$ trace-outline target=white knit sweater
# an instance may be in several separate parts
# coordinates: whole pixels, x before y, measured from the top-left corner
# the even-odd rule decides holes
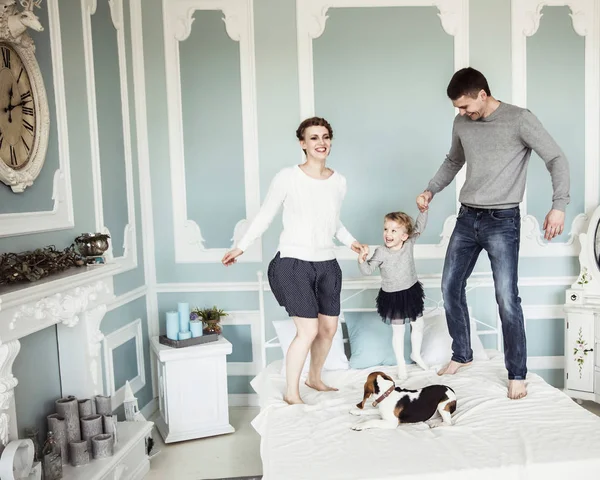
[[[243,252],[259,237],[264,234],[283,203],[283,231],[280,236],[279,249],[280,257],[289,257],[307,261],[322,261],[335,259],[333,236],[349,247],[356,240],[345,228],[339,218],[341,206],[346,193],[346,179],[336,171],[329,178],[322,180],[310,177],[297,165],[280,170],[272,181],[267,195],[259,212],[242,238],[237,245]]]

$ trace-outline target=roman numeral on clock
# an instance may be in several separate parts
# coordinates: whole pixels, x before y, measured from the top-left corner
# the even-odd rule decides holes
[[[28,145],[25,140],[21,135],[21,138],[22,142],[25,147],[27,151],[28,154],[30,150],[30,149],[29,145]]]
[[[6,48],[3,47],[2,50],[2,56],[3,66],[10,69],[11,62],[10,61],[10,50]]]
[[[11,165],[17,166],[18,165],[15,148],[14,147],[13,145],[10,145],[10,151],[11,161]]]
[[[27,120],[23,119],[23,125],[26,129],[32,133],[33,133],[34,129],[33,125],[30,124]]]
[[[27,102],[31,101],[31,93],[29,90],[21,95],[21,101],[23,102]]]
[[[33,108],[24,106],[23,105],[22,110],[23,114],[33,116],[34,112]]]

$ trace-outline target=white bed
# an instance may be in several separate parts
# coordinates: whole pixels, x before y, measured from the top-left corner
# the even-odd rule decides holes
[[[264,480],[323,479],[403,479],[485,480],[502,479],[562,480],[582,476],[596,479],[600,474],[600,418],[588,412],[559,390],[551,386],[536,374],[528,374],[528,397],[514,402],[506,397],[507,383],[502,354],[488,350],[490,360],[477,362],[455,376],[438,377],[433,370],[425,372],[411,365],[405,388],[417,388],[434,383],[445,383],[455,390],[459,402],[452,427],[431,428],[425,424],[403,425],[394,430],[353,431],[350,426],[366,418],[349,415],[350,408],[362,399],[362,388],[368,373],[377,369],[393,375],[395,367],[375,367],[365,370],[327,371],[323,377],[325,382],[339,388],[339,392],[320,393],[302,386],[301,393],[308,405],[289,406],[282,401],[285,382],[281,369],[281,360],[271,363],[251,383],[260,397],[261,411],[252,423],[260,435]]]

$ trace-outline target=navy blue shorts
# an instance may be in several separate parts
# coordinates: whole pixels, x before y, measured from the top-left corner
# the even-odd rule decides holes
[[[340,312],[340,300],[342,281],[342,272],[337,260],[320,261],[314,262],[285,257],[281,259],[279,251],[268,266],[268,280],[272,291],[279,304],[285,308],[289,316],[307,318],[317,318],[318,314],[329,316],[338,316]]]

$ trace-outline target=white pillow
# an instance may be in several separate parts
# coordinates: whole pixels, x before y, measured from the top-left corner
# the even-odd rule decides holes
[[[323,370],[345,370],[349,369],[349,362],[346,356],[344,348],[342,327],[339,320],[337,329],[333,339],[332,345],[325,362]],[[293,320],[277,320],[272,322],[276,332],[283,354],[283,363],[281,373],[285,376],[286,360],[287,352],[290,345],[296,334],[296,328]],[[309,352],[301,374],[306,375],[309,369],[311,356]]]
[[[421,355],[424,362],[431,367],[439,367],[446,364],[451,359],[452,353],[452,339],[448,330],[445,313],[444,309],[437,309],[432,312],[423,316],[424,322],[424,327],[423,340],[421,350]],[[471,318],[471,347],[473,351],[473,356],[476,361],[489,359],[479,337],[476,332],[476,325],[473,318]]]

